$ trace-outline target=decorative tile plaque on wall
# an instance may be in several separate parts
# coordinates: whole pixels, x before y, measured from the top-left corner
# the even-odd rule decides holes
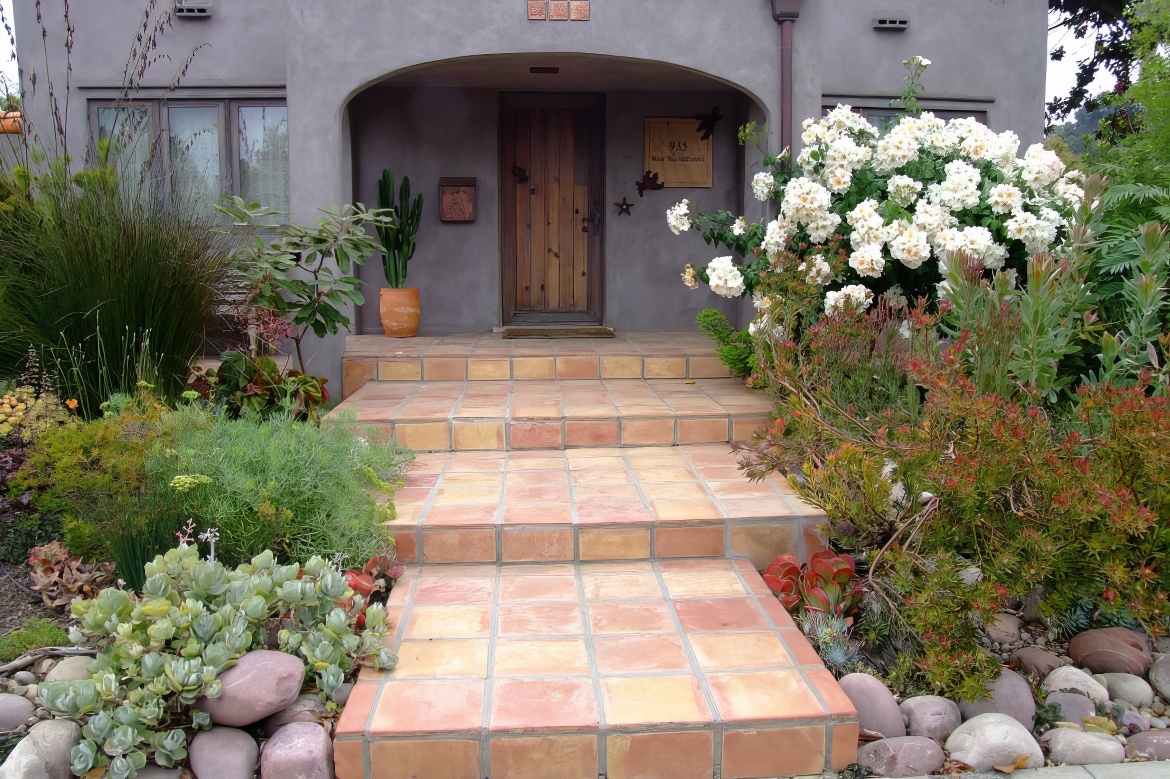
[[[439,181],[440,195],[439,199],[440,209],[440,220],[446,222],[474,222],[476,217],[476,178],[442,177]]]
[[[588,21],[590,17],[590,0],[526,0],[529,20],[543,20],[562,21],[568,20],[579,21]]]
[[[703,138],[703,133],[693,117],[679,118],[664,118],[646,117],[645,122],[645,143],[644,170],[658,174],[658,181],[666,187],[712,187],[712,145],[710,137]]]

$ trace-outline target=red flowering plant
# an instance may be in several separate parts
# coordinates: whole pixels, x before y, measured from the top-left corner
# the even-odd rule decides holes
[[[763,578],[765,582],[786,608],[791,611],[799,607],[805,611],[812,610],[839,617],[850,617],[860,605],[863,591],[855,576],[854,558],[847,554],[836,554],[830,551],[821,551],[812,555],[808,563],[803,564],[793,555],[781,555],[764,571]]]

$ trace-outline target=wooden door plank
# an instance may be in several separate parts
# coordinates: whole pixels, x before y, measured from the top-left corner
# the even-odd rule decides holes
[[[501,288],[502,296],[503,322],[507,324],[515,310],[516,304],[516,286],[515,275],[517,268],[517,233],[512,227],[515,221],[516,203],[516,193],[514,189],[509,188],[507,174],[515,163],[515,109],[501,105],[500,126],[500,174],[501,188],[500,221],[501,227],[500,236]]]
[[[572,269],[572,276],[573,288],[572,297],[573,303],[572,310],[583,312],[588,310],[588,277],[589,233],[577,228],[574,234],[574,243]],[[574,186],[574,208],[582,217],[589,214],[589,188],[587,183],[579,183]],[[590,233],[594,228],[590,224]]]
[[[530,143],[531,165],[529,169],[530,203],[530,268],[527,283],[530,287],[528,308],[540,310],[546,306],[542,287],[544,283],[547,248],[546,238],[547,230],[547,215],[545,206],[547,145],[545,111],[535,107],[530,113]]]
[[[547,159],[545,175],[546,185],[544,198],[547,217],[545,264],[545,310],[560,310],[560,269],[562,245],[561,238],[561,221],[564,217],[561,208],[561,168],[563,124],[562,119],[563,112],[557,109],[546,109],[548,126],[546,147]]]
[[[511,189],[515,201],[510,223],[515,237],[515,283],[516,309],[524,310],[531,307],[530,283],[531,277],[531,260],[530,183],[520,181],[510,166],[505,172],[512,184]],[[514,166],[526,170],[531,167],[531,109],[514,109],[513,131]]]
[[[579,232],[580,216],[576,211],[574,201],[575,175],[574,131],[575,111],[571,108],[561,109],[561,151],[560,170],[561,254],[558,266],[560,280],[559,301],[559,310],[570,311],[576,310],[573,298],[574,285],[573,281],[574,253],[576,242],[574,231]]]

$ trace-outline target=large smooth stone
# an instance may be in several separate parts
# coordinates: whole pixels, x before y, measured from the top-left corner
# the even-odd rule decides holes
[[[284,710],[294,703],[300,692],[306,674],[303,662],[295,656],[278,651],[256,650],[243,655],[235,666],[221,673],[222,694],[218,699],[200,698],[195,706],[209,713],[214,724],[235,727],[246,726]]]
[[[1027,756],[1026,768],[1037,768],[1045,765],[1041,750],[1029,731],[1014,718],[1004,714],[986,712],[962,723],[948,739],[945,746],[950,757],[967,764],[977,771],[989,771],[998,766],[1014,765],[1020,756]]]
[[[1150,682],[1160,695],[1165,699],[1170,700],[1170,653],[1159,658],[1154,662],[1149,670],[1148,677]]]
[[[183,772],[181,768],[174,768],[168,769],[153,763],[148,763],[145,767],[137,771],[134,779],[181,779]]]
[[[883,777],[913,777],[933,773],[943,766],[945,755],[937,743],[930,738],[914,736],[886,738],[865,744],[858,749],[857,761],[871,773]]]
[[[1127,736],[1126,755],[1131,758],[1170,760],[1170,730],[1151,730]]]
[[[259,755],[259,748],[255,740],[247,732],[229,727],[215,726],[209,730],[199,732],[190,743],[189,751],[190,765],[196,779],[253,779]]]
[[[1016,663],[1021,672],[1037,679],[1042,679],[1050,673],[1055,668],[1068,664],[1055,654],[1036,646],[1028,646],[1015,650],[1010,656],[1010,661]]]
[[[1096,704],[1105,704],[1108,700],[1108,691],[1103,686],[1079,669],[1072,666],[1063,666],[1055,669],[1046,676],[1041,686],[1043,690],[1050,692],[1063,691],[1079,692],[1087,696]]]
[[[94,658],[87,656],[65,657],[57,663],[47,672],[44,682],[83,680],[92,678],[92,673],[88,670],[90,665],[94,662]]]
[[[59,719],[42,721],[31,727],[27,736],[18,743],[0,767],[0,779],[74,779],[70,765],[70,751],[82,738],[81,726],[69,720]]]
[[[1153,704],[1154,692],[1150,685],[1142,678],[1131,674],[1123,673],[1103,673],[1102,675],[1111,700],[1118,701],[1124,701],[1138,708]]]
[[[280,779],[333,779],[334,769],[332,741],[322,726],[316,723],[294,722],[281,727],[266,744],[261,757],[261,777],[276,777]]]
[[[1069,646],[1069,655],[1077,665],[1088,669],[1095,673],[1128,673],[1144,677],[1153,662],[1153,658],[1148,639],[1143,635],[1123,627],[1112,627],[1086,631],[1073,638]]]
[[[1030,686],[1026,679],[1019,674],[1009,669],[1004,669],[999,678],[985,686],[992,692],[990,698],[977,701],[959,701],[959,708],[965,721],[983,714],[992,713],[1004,714],[1014,718],[1030,731],[1034,725],[1036,709]]]
[[[926,695],[909,698],[903,701],[899,707],[907,723],[907,731],[910,736],[919,736],[933,739],[941,743],[945,741],[963,720],[958,705],[948,699],[938,696]]]
[[[998,613],[986,626],[986,631],[991,641],[1002,644],[1014,644],[1019,642],[1022,623],[1020,619],[1014,615],[1005,613]]]
[[[283,726],[295,722],[320,723],[319,715],[323,715],[326,711],[326,707],[317,694],[302,694],[287,708],[265,719],[259,726],[265,735],[270,737]]]
[[[7,693],[0,693],[0,731],[11,731],[27,723],[35,711],[35,705],[25,697]]]
[[[1073,765],[1090,765],[1120,763],[1125,759],[1125,747],[1116,739],[1106,734],[1086,732],[1064,728],[1056,728],[1045,733],[1040,740],[1048,743],[1050,750],[1049,756],[1054,763]]]
[[[1096,704],[1084,694],[1073,692],[1053,692],[1048,694],[1045,700],[1045,704],[1060,704],[1060,716],[1062,721],[1071,722],[1080,725],[1085,717],[1095,716],[1097,712]]]
[[[841,678],[839,683],[857,710],[861,728],[879,733],[886,738],[906,736],[906,731],[902,716],[895,698],[880,680],[868,674],[854,673]]]

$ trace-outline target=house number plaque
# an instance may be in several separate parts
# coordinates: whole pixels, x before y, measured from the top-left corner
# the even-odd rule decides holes
[[[646,117],[645,122],[645,148],[644,169],[658,174],[658,180],[667,188],[690,187],[712,187],[712,139],[708,137],[704,139],[694,117],[676,118],[660,118]]]

